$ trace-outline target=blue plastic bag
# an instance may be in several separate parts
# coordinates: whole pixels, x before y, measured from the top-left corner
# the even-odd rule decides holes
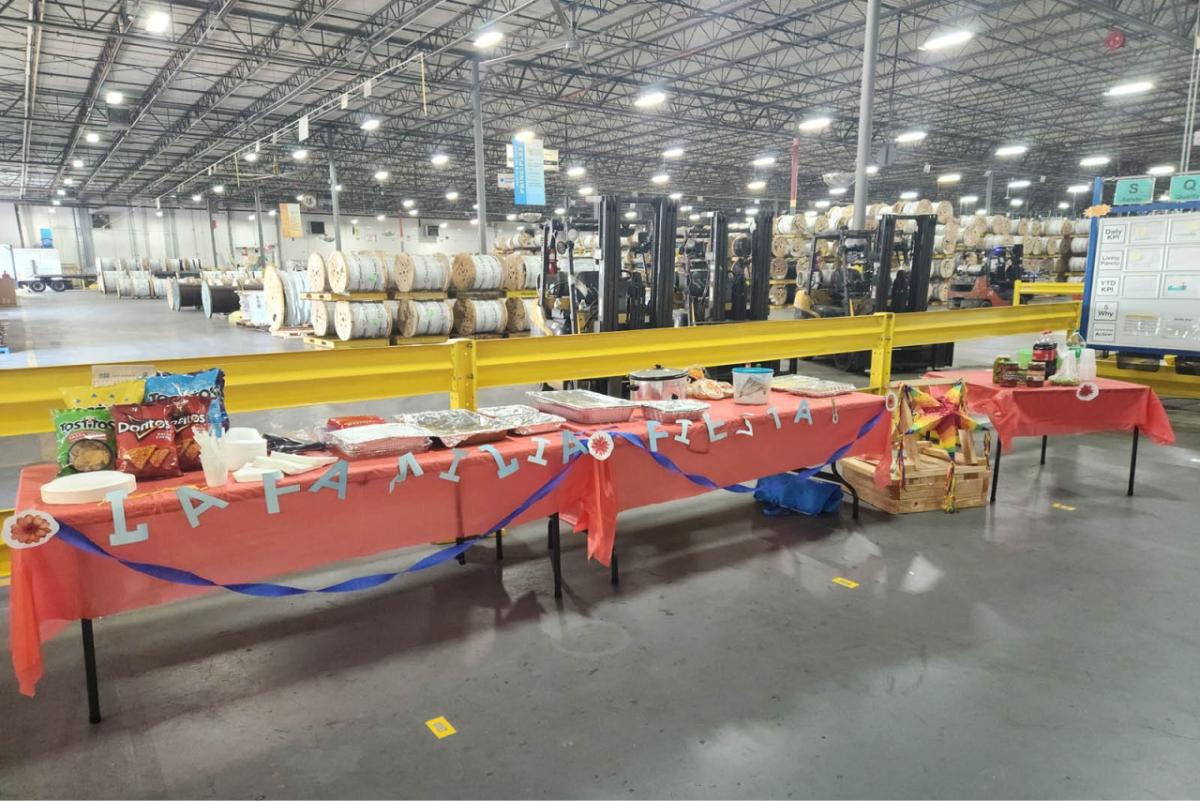
[[[816,515],[838,511],[843,499],[842,487],[834,483],[813,478],[803,478],[791,473],[781,473],[758,480],[754,494],[755,500],[762,504],[764,514],[775,516],[793,513]]]

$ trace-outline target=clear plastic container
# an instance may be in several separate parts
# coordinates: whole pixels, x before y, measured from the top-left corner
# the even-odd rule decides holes
[[[767,405],[774,371],[770,368],[756,367],[740,367],[732,369],[733,397],[735,403],[745,405]]]

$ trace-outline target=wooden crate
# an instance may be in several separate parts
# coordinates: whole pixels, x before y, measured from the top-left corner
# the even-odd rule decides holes
[[[930,446],[921,453],[915,464],[907,459],[905,480],[903,487],[897,478],[881,489],[875,485],[874,477],[877,461],[858,457],[843,459],[838,463],[843,476],[858,492],[862,501],[891,514],[900,514],[942,510],[945,499],[949,463],[942,451]],[[959,509],[986,506],[991,480],[991,467],[981,459],[973,463],[955,463],[955,507]]]

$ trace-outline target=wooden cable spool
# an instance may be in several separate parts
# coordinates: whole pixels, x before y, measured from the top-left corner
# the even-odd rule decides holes
[[[353,252],[335,251],[326,262],[328,281],[331,292],[345,294],[360,292],[383,292],[387,286],[387,273],[383,260],[377,252],[371,251]]]
[[[496,257],[484,254],[459,253],[454,256],[451,265],[451,282],[457,291],[492,291],[500,289],[504,270]]]
[[[938,286],[937,295],[939,301],[943,303],[949,302],[950,298],[950,289],[951,285],[948,281]]]
[[[505,290],[510,291],[536,289],[540,277],[542,265],[540,256],[517,253],[506,256],[502,263],[503,274],[501,287]]]
[[[263,289],[270,330],[277,331],[283,328],[305,327],[311,323],[311,309],[309,301],[300,296],[307,288],[309,276],[306,271],[283,271],[269,266],[264,274]]]
[[[818,214],[814,219],[810,229],[815,232],[823,232],[828,230],[829,226],[827,215],[822,214]]]
[[[151,277],[151,297],[156,298],[162,298],[166,297],[168,282],[167,278]]]
[[[810,240],[795,238],[790,241],[788,255],[795,259],[803,258],[809,253],[810,245]]]
[[[168,305],[177,312],[186,309],[200,309],[203,305],[201,284],[194,279],[185,280],[173,279],[168,286]]]
[[[334,320],[335,306],[334,302],[328,301],[311,301],[310,310],[310,318],[313,332],[316,337],[328,337],[335,334],[333,324]]]
[[[953,277],[955,272],[955,260],[951,258],[947,258],[942,260],[939,266],[939,276],[943,279],[949,279]]]
[[[1083,237],[1071,237],[1069,243],[1069,252],[1073,255],[1086,255],[1088,251],[1089,238]]]
[[[402,300],[397,313],[396,330],[402,337],[409,338],[423,336],[447,336],[452,332],[454,321],[454,301],[447,300],[429,301],[420,301]]]
[[[1046,238],[1045,247],[1044,251],[1046,255],[1060,255],[1066,252],[1066,249],[1069,248],[1069,239],[1059,236],[1051,236]]]
[[[464,336],[470,336],[476,334],[499,333],[504,331],[507,325],[507,308],[502,300],[482,300],[459,298],[454,309],[455,331]]]
[[[1011,221],[1006,215],[996,214],[985,218],[989,232],[993,234],[1002,235],[1009,233],[1011,229]]]
[[[266,290],[238,290],[239,309],[242,315],[244,324],[260,328],[270,326],[271,322],[271,314],[267,304]]]
[[[788,293],[789,287],[785,285],[770,286],[768,292],[769,304],[773,306],[782,306],[787,304],[788,300]]]
[[[947,224],[954,219],[954,212],[953,205],[947,201],[939,201],[933,205],[932,211],[936,216],[938,223]]]
[[[769,275],[771,279],[783,279],[787,277],[788,269],[788,264],[786,259],[780,258],[776,258],[771,260],[769,268]]]
[[[945,235],[938,242],[937,248],[940,252],[948,255],[955,253],[958,243],[956,236]]]
[[[777,218],[776,223],[778,233],[786,235],[801,234],[807,232],[804,215],[794,214],[785,214]]]
[[[334,329],[339,339],[346,341],[362,339],[375,339],[389,337],[394,326],[393,318],[383,302],[363,302],[337,301],[334,305]]]
[[[1045,238],[1031,235],[1025,239],[1025,254],[1028,256],[1042,256],[1045,252]]]
[[[1072,222],[1072,235],[1078,237],[1086,237],[1090,236],[1091,226],[1091,219],[1077,219]]]
[[[1043,233],[1043,224],[1041,219],[1032,219],[1028,221],[1028,232],[1030,236],[1041,236]]]
[[[513,249],[513,241],[511,237],[500,235],[495,240],[494,246],[497,251],[507,251]]]
[[[238,289],[231,285],[220,285],[204,283],[201,288],[201,305],[206,318],[211,318],[217,314],[228,314],[239,309]]]
[[[783,258],[787,256],[789,249],[789,243],[783,238],[777,237],[772,239],[771,247],[772,255],[777,258]]]
[[[307,262],[306,274],[307,278],[307,290],[311,292],[325,292],[329,290],[325,258],[318,252],[313,251],[310,255]]]
[[[530,331],[534,312],[534,308],[537,302],[535,299],[525,298],[507,298],[505,302],[507,315],[507,323],[506,330],[512,333]]]
[[[1082,272],[1086,270],[1086,266],[1087,260],[1086,256],[1080,256],[1076,255],[1069,258],[1067,262],[1068,270],[1072,272]]]
[[[1016,228],[1017,234],[1021,236],[1025,236],[1029,235],[1029,225],[1030,221],[1026,218],[1022,218],[1017,221]]]
[[[182,261],[178,258],[170,258],[166,260],[165,267],[167,271],[174,273],[180,272],[182,267]]]
[[[450,262],[445,254],[419,255],[400,253],[392,261],[392,268],[390,272],[390,282],[399,292],[426,291],[434,291],[443,292],[447,290],[451,278]]]
[[[521,248],[530,248],[536,246],[536,240],[534,236],[527,231],[520,231],[515,238],[515,246]]]

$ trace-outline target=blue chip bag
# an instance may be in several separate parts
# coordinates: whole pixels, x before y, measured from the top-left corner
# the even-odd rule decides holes
[[[209,401],[208,423],[215,430],[226,430],[230,427],[224,400],[225,378],[221,369],[214,368],[193,373],[179,374],[161,374],[147,378],[145,382],[145,403],[155,403],[178,397],[199,397]]]

